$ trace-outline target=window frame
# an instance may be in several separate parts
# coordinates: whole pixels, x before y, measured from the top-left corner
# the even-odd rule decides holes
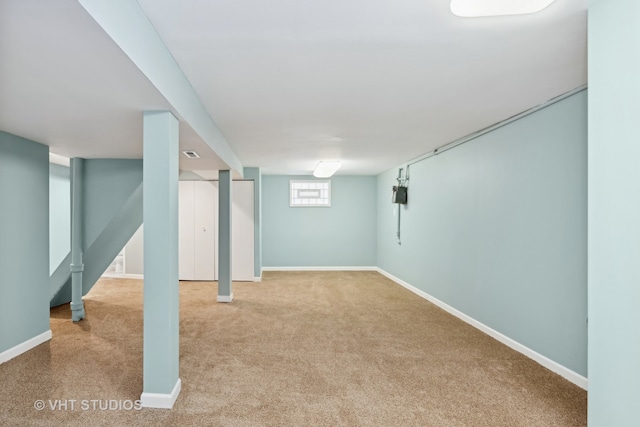
[[[289,181],[289,206],[297,208],[302,207],[331,207],[331,180],[327,179],[317,180],[302,180],[298,179]],[[299,197],[298,193],[294,198],[294,191],[299,191],[302,190],[312,190],[327,191],[327,197]],[[319,199],[326,199],[327,203],[294,203],[294,200],[317,200]],[[319,184],[326,184],[326,188],[293,188],[299,184],[304,184],[316,186]]]

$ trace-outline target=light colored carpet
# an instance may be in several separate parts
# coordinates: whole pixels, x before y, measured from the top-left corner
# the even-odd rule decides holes
[[[137,401],[142,391],[142,280],[102,279],[85,299],[87,319],[74,325],[67,305],[51,309],[52,340],[0,366],[1,426],[43,425],[193,425],[232,426],[586,426],[586,392],[375,272],[266,272],[261,283],[234,283],[234,301],[230,304],[216,303],[216,282],[180,282],[181,313],[180,370],[183,389],[173,409],[101,410],[110,402]],[[59,400],[67,400],[67,409],[50,409]],[[34,401],[43,399],[46,409],[35,410]],[[82,401],[99,400],[88,407],[81,407]]]

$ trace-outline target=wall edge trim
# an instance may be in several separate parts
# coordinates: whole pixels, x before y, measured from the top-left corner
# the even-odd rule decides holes
[[[286,267],[283,266],[279,267],[263,267],[261,271],[378,271],[378,267],[374,266],[292,266]]]
[[[122,273],[105,273],[99,277],[101,278],[105,278],[124,279],[140,279],[140,280],[144,279],[144,274]]]
[[[179,377],[171,393],[152,393],[142,392],[140,399],[142,407],[150,408],[171,409],[173,406],[181,390],[181,380]]]
[[[422,161],[453,148],[476,139],[477,138],[494,131],[509,124],[553,105],[570,97],[588,89],[588,85],[585,84],[559,95],[540,104],[494,124],[463,137],[445,144],[433,150],[406,162],[407,167]]]
[[[396,277],[382,269],[378,267],[376,269],[379,273],[417,295],[425,299],[463,321],[529,358],[581,388],[588,391],[588,378],[581,375],[537,352],[510,338],[480,322],[454,308],[425,292]]]
[[[50,329],[5,351],[0,354],[0,365],[22,354],[47,341],[51,340],[52,336],[52,332]]]
[[[233,293],[229,294],[231,295],[218,295],[217,298],[217,302],[222,303],[229,303],[233,301]]]

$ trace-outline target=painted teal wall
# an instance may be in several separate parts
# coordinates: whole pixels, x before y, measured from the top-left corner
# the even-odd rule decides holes
[[[49,269],[51,275],[70,251],[70,168],[56,164],[50,163],[49,168],[49,197],[50,203],[49,212],[50,260]]]
[[[262,265],[262,230],[261,226],[262,222],[262,176],[260,168],[251,167],[253,168],[244,168],[244,172],[243,174],[245,179],[254,181],[254,277],[261,277]]]
[[[18,345],[49,330],[49,306],[48,295],[49,273],[49,164],[48,147],[4,132],[0,132],[0,271],[2,275],[0,281],[0,353]]]
[[[114,159],[87,159],[84,161],[83,190],[84,234],[84,252],[83,295],[87,293],[142,223],[142,189],[143,167],[142,160]],[[54,295],[50,303],[52,307],[69,302],[71,297],[70,279],[62,276],[60,280],[51,282],[50,294]]]
[[[179,336],[178,225],[179,123],[170,111],[146,111],[144,115],[143,140],[144,158],[143,198],[145,231],[144,236],[144,270],[143,393],[141,397],[146,406],[145,394],[151,393],[169,396],[179,380]]]
[[[84,249],[88,248],[104,230],[109,221],[114,217],[131,195],[141,185],[143,176],[142,160],[135,159],[131,160],[121,159],[86,159],[84,163],[84,193],[83,197],[84,205],[83,209],[87,214],[85,221],[85,236]]]
[[[338,266],[376,266],[376,178],[371,176],[335,176],[331,178],[331,207],[289,208],[289,181],[299,179],[315,179],[311,176],[286,176],[264,175],[262,182],[262,219],[263,267]]]
[[[638,119],[640,112],[640,3],[636,0],[599,0],[589,7],[589,280],[589,402],[588,410],[590,426],[638,426],[637,406],[640,398],[640,309],[640,138]]]
[[[216,267],[218,275],[218,301],[222,298],[230,302],[232,295],[232,274],[233,270],[232,245],[233,213],[232,215],[233,200],[232,174],[230,170],[219,170],[218,195],[218,243],[217,254],[218,262]]]
[[[495,330],[583,376],[587,374],[587,249],[586,245],[587,193],[587,92],[583,91],[573,96],[456,147],[410,166],[408,204],[402,207],[401,220],[402,245],[396,244],[397,219],[391,199],[391,187],[396,184],[397,168],[378,176],[378,227],[377,266]]]

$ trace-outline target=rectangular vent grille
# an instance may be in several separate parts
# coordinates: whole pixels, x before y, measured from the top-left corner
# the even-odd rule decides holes
[[[193,151],[183,151],[183,154],[187,157],[192,159],[199,158],[201,158],[200,157],[197,152]]]

